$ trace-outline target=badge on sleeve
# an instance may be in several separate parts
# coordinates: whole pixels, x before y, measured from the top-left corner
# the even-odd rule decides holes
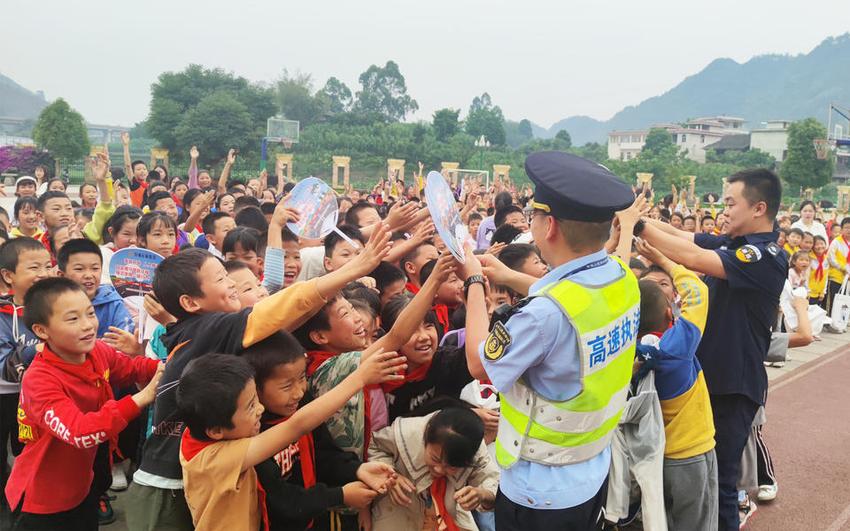
[[[737,249],[735,255],[738,260],[744,263],[753,263],[759,261],[762,257],[761,251],[757,247],[753,245],[748,244],[741,247]]]
[[[501,322],[497,322],[484,344],[484,353],[486,360],[495,361],[503,357],[508,346],[512,343],[512,339],[506,328]]]
[[[771,242],[766,246],[766,250],[773,256],[777,256],[781,249],[780,248],[776,243]]]

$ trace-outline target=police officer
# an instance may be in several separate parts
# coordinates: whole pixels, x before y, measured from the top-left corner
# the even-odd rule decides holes
[[[497,461],[502,470],[495,512],[496,530],[582,530],[596,528],[605,496],[610,459],[610,440],[624,406],[632,369],[639,318],[639,292],[636,279],[627,266],[604,251],[615,212],[629,206],[635,198],[629,187],[605,168],[593,162],[562,152],[533,153],[526,159],[526,172],[535,186],[531,230],[535,242],[552,270],[533,284],[521,272],[504,281],[532,295],[504,324],[496,323],[489,335],[481,263],[469,252],[463,270],[467,295],[466,356],[472,376],[490,379],[500,393],[501,415],[496,444]],[[482,258],[488,273],[496,267],[491,257]]]
[[[720,530],[738,530],[739,512],[736,484],[740,475],[740,463],[755,413],[766,397],[767,377],[763,363],[770,343],[771,330],[776,320],[780,294],[787,276],[788,258],[776,243],[779,234],[774,231],[774,222],[781,200],[781,183],[776,175],[765,168],[741,171],[727,179],[729,185],[725,193],[726,235],[717,236],[680,231],[662,223],[646,219],[635,227],[635,232],[673,260],[690,269],[707,275],[706,282],[709,288],[709,309],[706,326],[697,353],[710,395],[714,418],[718,468],[719,526]]]

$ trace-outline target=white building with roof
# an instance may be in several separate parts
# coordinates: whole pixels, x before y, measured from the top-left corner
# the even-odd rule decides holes
[[[699,163],[704,163],[706,159],[705,148],[721,139],[725,135],[745,133],[744,126],[745,120],[741,118],[725,116],[703,117],[689,120],[683,124],[658,124],[652,128],[663,128],[670,132],[673,141],[681,151],[685,152],[686,157]],[[609,133],[608,148],[608,155],[610,159],[619,160],[629,160],[635,158],[642,150],[649,130],[635,130],[633,131],[613,131]]]

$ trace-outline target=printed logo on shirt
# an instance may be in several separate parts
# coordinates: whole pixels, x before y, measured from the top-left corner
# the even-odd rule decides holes
[[[759,261],[762,257],[761,251],[753,245],[746,245],[737,249],[735,255],[738,260],[744,263],[753,263]]]
[[[766,246],[766,250],[773,256],[777,256],[780,250],[779,246],[776,244],[771,242]]]
[[[36,440],[34,431],[32,426],[26,423],[26,414],[22,407],[19,405],[17,412],[17,418],[19,430],[19,434],[18,437],[20,441],[25,443],[32,442]]]
[[[298,444],[294,443],[282,451],[277,453],[274,457],[275,462],[277,463],[281,470],[281,477],[284,478],[290,474],[294,465],[300,460],[300,448]]]
[[[508,346],[512,343],[512,339],[506,328],[501,322],[497,322],[492,331],[485,342],[484,349],[485,358],[491,361],[495,361],[503,357]]]

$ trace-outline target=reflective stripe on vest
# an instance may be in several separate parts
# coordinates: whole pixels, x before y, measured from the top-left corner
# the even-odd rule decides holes
[[[552,401],[535,392],[520,378],[509,391],[500,394],[501,414],[496,446],[497,462],[504,468],[509,468],[520,459],[550,465],[564,465],[592,459],[608,446],[625,404],[631,378],[640,313],[639,291],[636,278],[620,259],[611,257],[619,262],[624,272],[621,277],[607,284],[598,286],[581,285],[565,279],[546,287],[534,296],[545,296],[556,303],[575,330],[581,367],[580,376],[581,392],[566,401]]]

